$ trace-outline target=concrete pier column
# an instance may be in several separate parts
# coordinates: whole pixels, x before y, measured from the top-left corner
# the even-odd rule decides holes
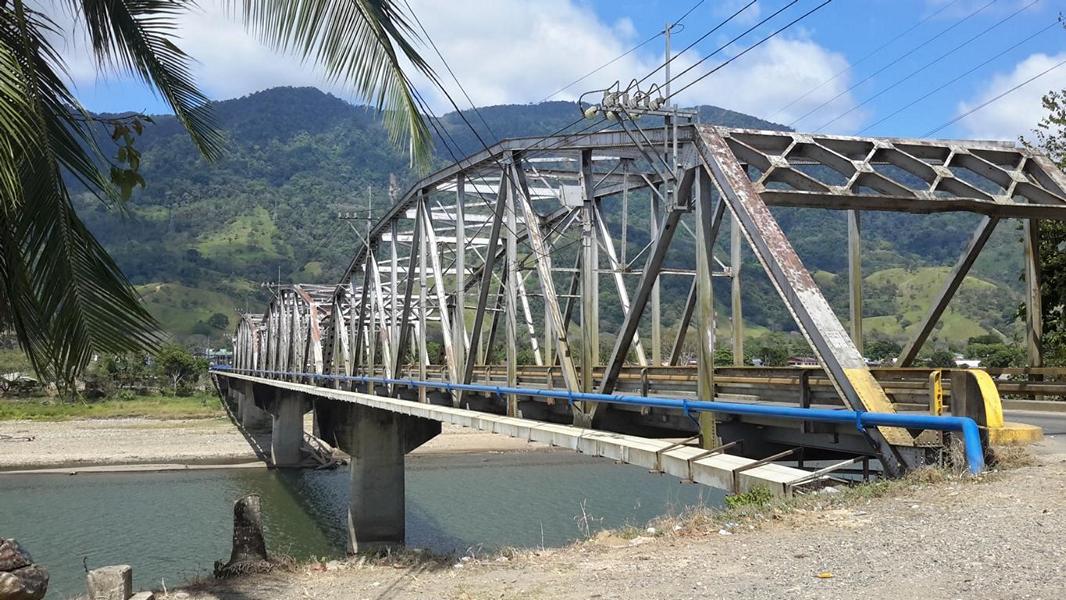
[[[275,467],[298,467],[302,461],[301,449],[303,442],[303,418],[305,403],[304,394],[279,388],[275,390],[276,396],[271,408],[272,422],[271,448],[272,460]]]
[[[349,403],[342,408],[333,407],[331,428],[340,448],[350,455],[351,495],[348,516],[348,549],[349,553],[373,552],[403,546],[405,539],[405,454],[440,433],[440,423]]]
[[[257,386],[249,381],[238,380],[234,379],[231,385],[240,390],[238,394],[238,417],[243,427],[249,431],[269,431],[272,425],[271,415],[266,411],[258,407],[255,401],[257,393],[264,397],[259,399],[264,406],[272,398],[266,397],[273,394],[273,389],[261,385]]]

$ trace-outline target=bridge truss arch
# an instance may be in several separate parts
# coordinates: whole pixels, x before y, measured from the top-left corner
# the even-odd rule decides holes
[[[1035,251],[1040,219],[1066,219],[1066,177],[1048,159],[1031,150],[997,142],[870,138],[723,128],[696,124],[642,129],[624,122],[619,130],[504,141],[416,182],[374,226],[336,286],[298,285],[281,288],[261,318],[241,319],[236,336],[235,364],[266,371],[438,379],[461,383],[484,382],[606,393],[637,385],[647,394],[649,377],[661,373],[660,389],[701,399],[715,398],[716,313],[729,316],[733,357],[743,359],[740,251],[745,242],[785,304],[829,380],[838,402],[856,411],[894,412],[893,401],[862,358],[860,216],[864,210],[923,214],[963,210],[982,215],[982,221],[916,335],[899,359],[902,366],[911,363],[998,221],[1013,217],[1025,223],[1031,362],[1039,366],[1039,278]],[[835,314],[770,210],[783,205],[848,211],[851,312],[846,320]],[[617,431],[700,431],[709,447],[719,443],[714,418],[695,425],[677,410],[631,409],[585,402],[559,403],[455,393],[420,394],[427,401],[558,420]],[[890,473],[924,461],[929,439],[898,428],[866,429],[864,440]],[[674,376],[692,379],[689,389],[670,388]],[[663,327],[664,295],[671,325]],[[717,279],[730,293],[714,293]]]

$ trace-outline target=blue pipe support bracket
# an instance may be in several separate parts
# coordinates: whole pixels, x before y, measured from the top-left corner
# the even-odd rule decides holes
[[[852,424],[860,431],[869,426],[882,426],[929,430],[961,432],[967,464],[971,474],[979,474],[985,469],[984,454],[978,424],[970,417],[924,415],[760,405],[728,402],[592,393],[478,384],[470,384],[363,376],[328,375],[324,374],[237,369],[213,367],[217,371],[229,371],[254,375],[266,375],[286,377],[308,377],[313,380],[320,379],[442,389],[449,391],[459,390],[504,395],[509,394],[576,401],[588,401],[674,409],[678,409],[687,414],[691,412],[714,412],[727,414],[767,416],[793,420]]]

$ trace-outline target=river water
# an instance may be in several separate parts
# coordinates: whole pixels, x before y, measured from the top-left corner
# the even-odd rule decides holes
[[[261,495],[269,551],[289,554],[298,559],[343,557],[349,472],[344,468],[333,471],[270,471],[263,469],[225,469],[172,472],[62,475],[0,475],[0,537],[16,537],[51,574],[49,598],[68,598],[84,592],[83,562],[90,567],[126,563],[134,565],[135,588],[170,587],[210,573],[214,559],[228,559],[232,522],[232,501],[247,493]],[[724,493],[635,467],[563,452],[422,456],[409,458],[407,474],[407,545],[439,552],[475,553],[505,547],[560,546],[583,536],[580,516],[584,511],[592,531],[629,525],[644,526],[650,519],[697,504],[720,506]]]

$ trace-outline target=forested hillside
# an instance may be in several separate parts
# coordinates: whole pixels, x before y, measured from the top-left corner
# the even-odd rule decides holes
[[[217,343],[229,333],[235,309],[260,309],[267,295],[262,284],[275,281],[336,282],[358,239],[345,221],[337,220],[337,210],[363,209],[371,202],[376,216],[386,209],[389,174],[396,174],[402,183],[412,180],[404,153],[393,149],[374,112],[310,88],[279,88],[216,104],[216,117],[228,140],[226,154],[214,164],[201,160],[172,116],[157,116],[138,141],[146,187],[137,190],[124,215],[109,210],[85,195],[77,200],[81,214],[144,296],[150,308],[171,332],[186,340],[203,343],[206,335]],[[969,239],[978,219],[964,215],[902,215],[870,213],[863,217],[869,327],[872,334],[900,338],[916,323],[946,270]],[[1013,335],[1021,250],[1014,224],[1004,223],[991,241],[955,309],[944,318],[943,339],[964,344],[967,337],[989,332]],[[774,211],[800,254],[842,316],[846,313],[846,224],[843,212],[791,209]],[[578,117],[573,103],[487,107],[469,118],[485,140],[550,133]],[[745,312],[754,333],[792,329],[791,321],[750,255],[746,261]],[[781,128],[753,117],[713,107],[702,107],[701,121],[737,127]],[[456,113],[442,119],[462,154],[480,149],[480,143]],[[688,290],[683,281],[665,285],[663,314],[675,314]],[[442,147],[437,159],[443,165],[451,156]]]

